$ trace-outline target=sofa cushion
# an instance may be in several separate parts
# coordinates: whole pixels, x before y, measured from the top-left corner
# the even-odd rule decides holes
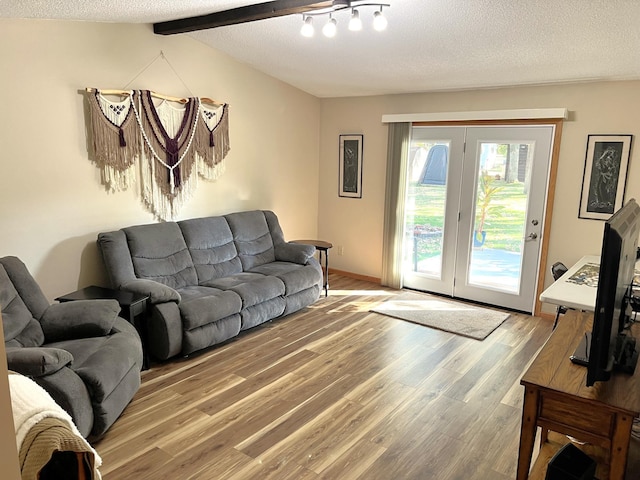
[[[230,214],[225,216],[230,227],[242,266],[244,271],[248,271],[256,266],[275,261],[274,245],[268,224],[262,211],[248,211]]]
[[[222,217],[210,217],[187,220],[177,223],[181,229],[187,246],[191,254],[198,278],[199,283],[203,284],[209,280],[237,273],[242,271],[242,265],[234,241],[233,236],[226,219]]]
[[[135,272],[137,278],[154,280],[175,289],[189,285],[197,285],[197,277],[195,268],[180,229],[176,223],[172,222],[152,224],[129,227],[124,229],[132,259]]]
[[[303,265],[287,262],[271,262],[273,263],[265,264],[254,268],[250,271],[279,278],[285,284],[285,295],[290,295],[307,289],[317,284],[322,284],[322,277],[319,271],[313,265]]]
[[[219,289],[220,290],[227,290],[238,285],[260,279],[264,277],[264,275],[256,272],[242,272],[216,279],[209,280],[205,284],[206,287]]]
[[[183,322],[183,330],[190,330],[222,319],[239,313],[242,308],[242,302],[239,296],[232,291],[221,291],[207,296],[197,297],[180,303],[179,307]]]
[[[284,295],[285,289],[283,282],[279,278],[262,275],[257,273],[242,272],[242,273],[207,282],[212,286],[225,290],[230,290],[235,292],[241,297],[243,309],[271,299],[280,296]]]
[[[44,335],[40,323],[34,318],[29,310],[16,290],[3,265],[0,265],[0,309],[2,316],[5,344],[8,346],[19,346],[36,347],[42,345],[44,341]]]
[[[182,299],[181,301],[189,301],[198,297],[211,296],[222,291],[221,289],[212,287],[210,286],[195,285],[181,288],[178,292]]]
[[[96,403],[101,403],[114,391],[130,370],[137,369],[139,377],[139,348],[123,348],[123,346],[132,344],[132,339],[125,335],[119,334],[105,337],[89,338],[57,342],[47,345],[56,348],[61,348],[68,351],[73,355],[74,361],[70,366],[81,378],[91,393],[92,401]]]
[[[284,283],[279,279],[275,277],[263,276],[262,278],[258,278],[248,282],[238,284],[230,289],[238,294],[242,300],[243,309],[253,306],[284,295],[285,291]]]

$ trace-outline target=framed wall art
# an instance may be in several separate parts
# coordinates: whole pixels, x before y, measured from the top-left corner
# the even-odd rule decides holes
[[[339,197],[362,198],[362,178],[363,156],[363,134],[339,135]]]
[[[588,135],[583,181],[579,212],[579,218],[606,220],[623,205],[626,182],[632,139],[632,135],[608,135]]]

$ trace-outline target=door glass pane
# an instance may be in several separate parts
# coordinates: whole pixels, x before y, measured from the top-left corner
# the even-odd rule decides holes
[[[405,232],[403,249],[404,255],[404,271],[414,272],[440,279],[442,272],[442,260],[443,238],[450,142],[414,139],[411,144],[407,176],[407,190],[405,210]]]
[[[520,292],[520,282],[522,267],[524,244],[524,238],[529,186],[532,164],[534,143],[495,143],[481,142],[479,150],[479,167],[476,181],[475,214],[467,282],[469,284],[516,294]]]

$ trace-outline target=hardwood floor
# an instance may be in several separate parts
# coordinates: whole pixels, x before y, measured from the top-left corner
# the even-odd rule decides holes
[[[336,479],[502,480],[515,478],[523,390],[518,381],[551,332],[552,321],[515,314],[482,342],[368,312],[370,308],[397,292],[363,281],[332,275],[330,296],[296,314],[250,330],[231,341],[195,356],[154,365],[143,373],[143,384],[133,401],[103,439],[94,445],[103,459],[102,471],[104,480],[135,479],[275,479],[279,480]]]

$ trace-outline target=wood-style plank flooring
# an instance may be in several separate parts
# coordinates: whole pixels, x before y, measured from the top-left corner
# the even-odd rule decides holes
[[[142,376],[142,386],[119,420],[95,446],[103,460],[103,479],[192,479],[363,480],[432,479],[499,480],[515,478],[523,388],[518,384],[523,372],[551,333],[552,321],[515,313],[483,342],[368,312],[371,307],[398,292],[377,285],[332,274],[330,295],[298,313],[244,332],[238,338],[189,358],[154,364]]]

